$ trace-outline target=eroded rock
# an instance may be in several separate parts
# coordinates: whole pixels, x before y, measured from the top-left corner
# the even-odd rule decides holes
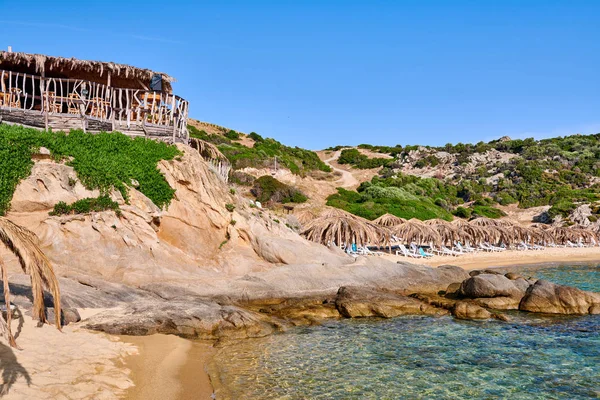
[[[478,298],[508,297],[521,299],[524,295],[528,285],[524,279],[522,282],[512,281],[503,275],[493,274],[480,274],[472,277],[462,282],[460,290],[460,294],[465,297],[473,299]]]
[[[484,308],[476,304],[469,302],[461,301],[457,302],[452,310],[452,314],[455,318],[459,319],[468,320],[485,320],[491,318],[492,314]]]

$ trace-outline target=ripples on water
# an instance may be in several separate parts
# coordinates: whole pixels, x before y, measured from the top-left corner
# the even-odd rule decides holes
[[[456,321],[451,318],[407,317],[388,320],[354,320],[332,321],[318,327],[300,328],[288,333],[257,340],[246,340],[225,348],[218,354],[215,365],[221,380],[227,387],[231,398],[242,399],[490,399],[500,398],[521,399],[569,399],[600,398],[600,316],[547,318],[514,312],[512,324],[497,321],[481,322]],[[530,274],[560,283],[572,284],[588,290],[600,291],[600,269],[596,267],[559,267],[535,271]]]

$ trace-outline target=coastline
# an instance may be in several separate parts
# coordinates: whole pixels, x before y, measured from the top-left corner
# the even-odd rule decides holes
[[[123,342],[135,345],[138,349],[138,354],[128,356],[124,361],[125,366],[131,371],[130,377],[134,384],[126,393],[124,399],[131,400],[155,400],[186,399],[209,400],[213,398],[213,388],[206,370],[206,366],[216,352],[211,342],[190,340],[172,335],[155,334],[148,336],[118,336]]]
[[[437,267],[444,265],[453,265],[458,266],[466,270],[470,270],[499,267],[508,267],[541,264],[575,263],[588,262],[596,262],[600,263],[600,247],[594,247],[592,248],[548,248],[538,251],[526,251],[508,250],[500,253],[496,252],[494,253],[484,252],[470,253],[456,257],[450,256],[435,256],[428,259],[418,259],[392,255],[384,255],[385,258],[394,261],[404,261],[428,266]]]

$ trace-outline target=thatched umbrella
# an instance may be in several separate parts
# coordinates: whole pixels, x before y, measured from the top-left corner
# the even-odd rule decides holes
[[[414,242],[418,244],[437,243],[441,243],[441,238],[438,232],[432,227],[423,223],[423,222],[417,219],[413,218],[400,225],[392,228],[392,232],[406,243],[410,243]]]
[[[24,272],[30,276],[33,299],[32,317],[43,323],[47,323],[44,299],[44,287],[53,295],[54,304],[56,329],[61,329],[61,312],[59,284],[49,261],[38,246],[38,237],[32,232],[15,224],[6,218],[0,216],[0,241],[15,254]],[[2,277],[5,303],[7,310],[7,316],[6,323],[0,315],[0,333],[5,334],[11,347],[17,347],[11,328],[12,315],[10,305],[10,290],[7,267],[0,259],[0,266]]]
[[[369,244],[385,245],[389,243],[391,234],[389,230],[359,217],[355,218],[347,216],[340,216],[336,217],[320,217],[308,223],[301,234],[305,236],[308,240],[327,245],[331,243],[338,245],[345,244],[346,246],[354,243],[360,246],[365,246]]]
[[[333,207],[327,207],[320,213],[320,217],[326,218],[345,217],[359,219],[367,221],[363,218],[358,216],[341,209]]]
[[[462,236],[462,240],[469,243],[474,244],[480,243],[486,240],[487,235],[485,229],[479,226],[471,224],[466,221],[462,219],[456,219],[451,223],[458,228],[458,234]]]
[[[465,242],[470,239],[470,235],[469,235],[464,232],[460,232],[457,226],[448,221],[440,219],[432,219],[424,221],[425,224],[430,226],[436,230],[440,236],[442,243],[447,244],[452,244],[457,241],[461,241]]]
[[[588,243],[592,243],[592,240],[597,242],[597,235],[591,230],[586,227],[576,225],[578,226],[573,226],[568,229],[571,230],[574,241],[579,241],[580,239],[584,242]]]
[[[398,217],[392,214],[386,213],[374,220],[372,221],[378,225],[386,227],[394,227],[406,222],[407,220],[403,218]]]
[[[484,240],[491,243],[501,243],[510,244],[513,240],[513,235],[509,229],[505,227],[500,223],[496,220],[484,217],[480,217],[469,222],[471,225],[476,226],[483,228]]]
[[[541,243],[546,244],[555,242],[555,239],[553,235],[546,229],[531,225],[529,229],[533,237],[533,240],[537,242],[537,243]]]
[[[298,220],[302,225],[304,225],[318,218],[319,217],[313,210],[305,208],[294,212],[294,214]]]
[[[573,232],[569,230],[569,229],[565,227],[553,226],[547,230],[552,236],[557,243],[565,244],[568,240],[569,241],[573,239]]]

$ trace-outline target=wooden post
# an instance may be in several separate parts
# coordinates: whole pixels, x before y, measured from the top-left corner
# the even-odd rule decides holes
[[[46,71],[42,70],[41,83],[41,87],[42,109],[44,114],[44,118],[45,130],[47,131],[49,126],[48,115],[49,104],[48,103],[48,94],[46,85],[45,72]]]

